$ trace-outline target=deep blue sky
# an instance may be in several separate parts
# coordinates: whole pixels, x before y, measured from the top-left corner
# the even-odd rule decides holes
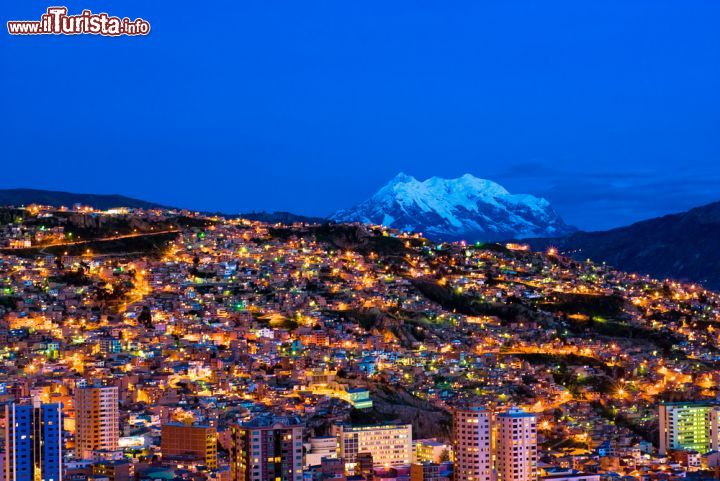
[[[0,187],[28,187],[96,193],[119,193],[188,208],[229,211],[284,210],[323,216],[366,198],[401,170],[422,179],[431,176],[455,177],[467,172],[499,182],[513,192],[546,196],[567,221],[585,229],[606,228],[720,199],[720,1],[703,1],[454,1],[320,1],[304,2],[252,1],[174,2],[142,0],[49,2],[6,0],[0,6],[0,88],[3,113],[0,123]],[[4,27],[6,20],[35,19],[56,2],[68,6],[72,14],[84,8],[150,21],[153,31],[148,37],[110,38],[87,36],[10,37]]]

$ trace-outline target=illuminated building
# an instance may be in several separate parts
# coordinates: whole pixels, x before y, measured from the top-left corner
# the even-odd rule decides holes
[[[321,465],[323,459],[333,458],[337,458],[337,438],[334,436],[310,437],[310,451],[306,453],[305,460],[305,467],[316,466]]]
[[[368,389],[360,387],[350,388],[346,384],[341,384],[336,381],[336,373],[333,371],[323,371],[320,370],[308,372],[308,378],[309,382],[308,389],[312,392],[317,394],[328,395],[341,399],[351,404],[356,409],[369,409],[373,407],[373,403]]]
[[[62,481],[62,404],[42,404],[38,399],[34,399],[32,405],[11,404],[5,407],[6,426],[5,431],[5,481]]]
[[[416,459],[418,463],[430,462],[439,463],[445,460],[449,460],[449,446],[434,439],[424,439],[416,441],[415,446]]]
[[[59,358],[59,343],[55,342],[49,342],[51,343],[47,343],[46,351],[46,355],[48,359],[55,360]]]
[[[500,413],[493,417],[489,411],[482,407],[475,406],[467,409],[459,409],[455,411],[453,421],[453,444],[455,459],[455,476],[457,481],[488,481],[494,479],[505,481],[531,481],[537,478],[537,430],[536,419],[534,415],[515,408]],[[496,478],[493,477],[493,456],[495,470]]]
[[[675,403],[664,403],[659,405],[659,454],[665,454],[670,450],[693,450],[703,454],[717,448],[718,416],[717,406],[706,402],[679,402]]]
[[[355,463],[358,454],[366,452],[371,454],[375,466],[393,466],[410,464],[412,460],[412,425],[380,425],[354,426],[339,424],[332,427],[333,433],[338,437],[339,449],[339,457],[344,458],[349,465]]]
[[[453,447],[455,458],[455,465],[454,469],[456,481],[490,481],[492,476],[491,425],[491,417],[489,412],[482,407],[472,407],[467,409],[459,409],[454,412],[453,421]]]
[[[119,339],[104,337],[99,340],[98,344],[100,352],[104,354],[111,354],[118,353],[122,351],[122,347],[121,343]]]
[[[303,447],[302,443],[304,426],[297,418],[271,417],[260,417],[248,422],[237,425],[232,429],[231,466],[231,481],[298,481],[302,480],[303,454]]]
[[[537,425],[535,415],[516,408],[512,408],[496,416],[496,437],[495,448],[497,481],[532,481],[537,479]]]
[[[373,403],[370,397],[368,388],[353,388],[346,390],[346,397],[343,398],[353,405],[354,409],[370,409],[373,407]]]
[[[427,462],[422,463],[413,463],[410,468],[410,481],[437,481],[441,478],[439,466],[437,463]]]
[[[164,460],[168,458],[172,458],[190,457],[203,463],[210,469],[217,469],[217,432],[215,428],[210,426],[197,426],[174,423],[162,425],[161,446],[161,451]]]
[[[112,460],[108,461],[103,461],[92,464],[92,472],[94,476],[101,477],[107,477],[109,481],[129,481],[133,479],[135,475],[134,464],[126,460]]]
[[[75,397],[76,433],[75,438],[76,448],[76,456],[81,459],[88,459],[96,457],[99,451],[111,452],[118,450],[119,429],[118,406],[118,387],[86,387],[77,390]]]

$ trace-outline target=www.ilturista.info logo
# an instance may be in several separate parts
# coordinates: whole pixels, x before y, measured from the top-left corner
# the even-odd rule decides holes
[[[106,13],[95,14],[88,10],[84,10],[78,15],[67,15],[68,7],[48,7],[46,13],[42,15],[39,21],[7,21],[8,32],[13,35],[24,35],[63,34],[71,35],[82,34],[90,34],[111,36],[130,35],[147,35],[150,31],[150,23],[141,18],[133,20],[111,16]]]

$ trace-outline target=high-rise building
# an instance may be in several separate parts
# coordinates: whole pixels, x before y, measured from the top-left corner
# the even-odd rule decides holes
[[[62,404],[42,404],[38,399],[34,399],[32,405],[14,404],[6,405],[5,412],[6,425],[5,432],[5,481],[62,481]]]
[[[492,442],[491,417],[490,412],[480,406],[455,410],[453,418],[453,450],[455,458],[455,481],[490,481],[492,476]]]
[[[455,481],[489,481],[493,479],[500,481],[532,481],[537,479],[537,429],[535,416],[516,408],[494,415],[483,407],[476,406],[468,408],[455,410],[453,421],[453,448],[455,459]]]
[[[217,432],[214,426],[202,425],[189,425],[178,423],[171,423],[162,425],[161,436],[161,452],[164,460],[168,459],[188,457],[201,462],[210,469],[217,469],[218,465],[217,460]]]
[[[303,458],[303,433],[304,427],[298,418],[290,417],[259,417],[248,422],[240,424],[232,428],[231,473],[232,481],[298,481],[302,480]]]
[[[512,408],[496,416],[496,434],[495,449],[497,481],[533,481],[537,479],[537,425],[535,415],[516,408]]]
[[[366,452],[372,455],[375,466],[388,466],[409,465],[412,461],[412,425],[408,424],[402,425],[389,424],[385,425],[375,425],[355,426],[342,424],[332,426],[332,433],[338,437],[339,451],[338,455],[346,460],[350,464],[355,463],[357,455],[362,452]]]
[[[718,406],[708,402],[676,402],[674,403],[664,403],[659,405],[659,452],[664,455],[670,450],[693,450],[703,454],[718,448]]]
[[[84,387],[76,391],[74,402],[76,421],[75,447],[76,456],[81,459],[89,459],[96,458],[99,452],[110,452],[118,450],[119,429],[118,406],[118,387]]]
[[[710,429],[711,445],[711,451],[720,451],[720,405],[714,405],[711,411],[711,425]]]

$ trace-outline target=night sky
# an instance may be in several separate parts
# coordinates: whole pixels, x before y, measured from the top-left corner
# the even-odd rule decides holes
[[[720,200],[720,1],[703,1],[456,1],[321,1],[303,2],[253,1],[173,2],[144,0],[59,2],[75,14],[84,8],[150,21],[153,30],[148,37],[8,36],[5,21],[38,18],[52,3],[23,0],[4,0],[0,6],[3,28],[0,38],[0,88],[3,113],[0,128],[0,188],[27,187],[90,193],[117,193],[187,208],[224,211],[283,210],[322,216],[365,199],[401,170],[422,180],[430,176],[457,177],[467,172],[499,182],[512,192],[545,196],[568,222],[584,229],[603,229]]]

